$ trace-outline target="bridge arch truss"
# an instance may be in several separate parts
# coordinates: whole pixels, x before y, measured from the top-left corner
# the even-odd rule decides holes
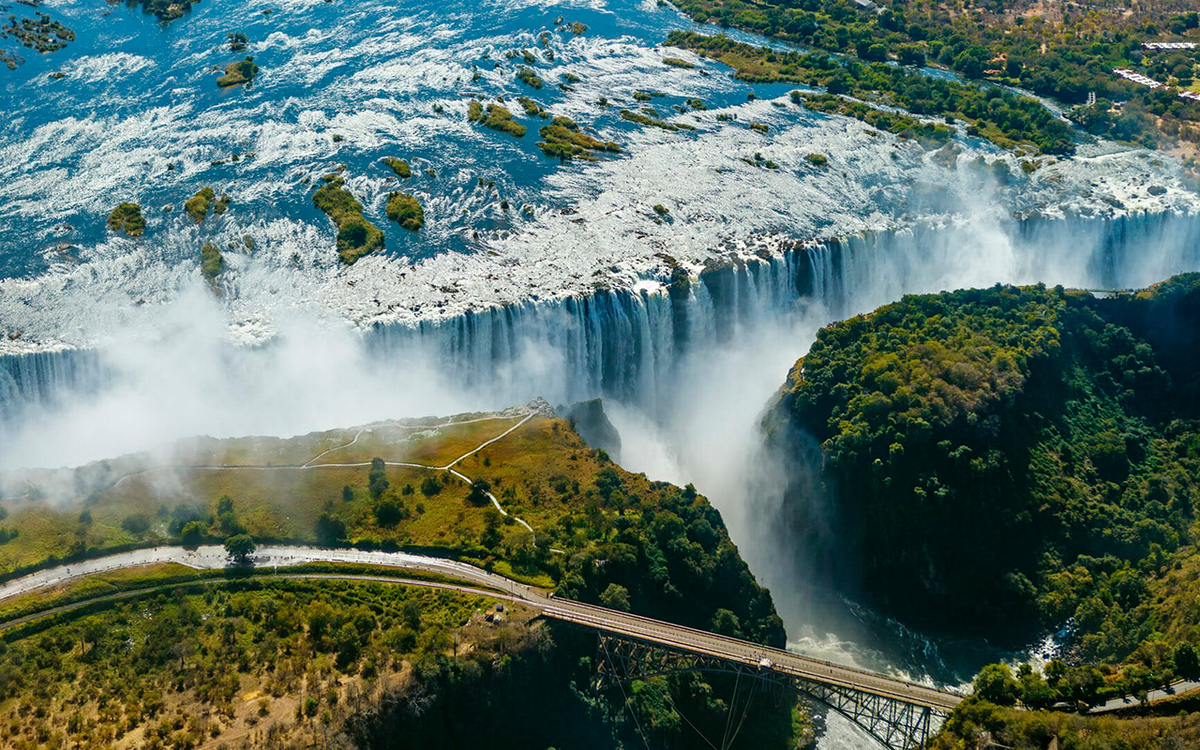
[[[598,632],[596,689],[605,690],[637,680],[683,672],[719,672],[758,680],[766,684],[805,695],[827,706],[858,726],[889,750],[917,750],[925,746],[949,714],[943,711],[868,692],[837,686],[764,667],[753,667],[739,662],[603,632]]]

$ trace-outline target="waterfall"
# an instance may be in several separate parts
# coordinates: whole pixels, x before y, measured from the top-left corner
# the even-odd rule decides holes
[[[1182,271],[1200,270],[1200,215],[1159,213],[1130,215],[1114,219],[1080,218],[961,222],[788,245],[782,251],[715,264],[687,283],[680,274],[669,284],[643,284],[634,289],[600,289],[586,297],[527,302],[409,326],[379,324],[362,333],[362,345],[372,366],[400,367],[417,355],[436,362],[448,380],[496,405],[516,403],[541,395],[558,404],[602,395],[655,413],[671,389],[684,354],[723,344],[768,320],[813,313],[827,321],[865,312],[907,294],[1000,283],[1044,283],[1096,289],[1141,287]],[[12,422],[30,404],[53,407],[68,397],[102,392],[112,375],[102,350],[71,350],[0,357],[0,420]]]

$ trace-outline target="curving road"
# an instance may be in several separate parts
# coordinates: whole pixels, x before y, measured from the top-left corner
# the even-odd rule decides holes
[[[766,659],[771,662],[767,668],[786,674],[946,712],[950,711],[962,700],[962,696],[865,670],[848,667],[733,638],[628,613],[559,598],[540,590],[458,561],[409,553],[334,549],[300,546],[267,545],[259,548],[252,560],[257,568],[284,568],[314,562],[366,564],[434,573],[488,589],[468,591],[524,602],[546,617],[634,639],[757,667]],[[41,571],[0,585],[0,600],[47,588],[97,573],[152,564],[176,563],[197,569],[222,569],[230,565],[224,547],[204,546],[193,549],[164,546],[122,553]],[[453,585],[376,576],[354,576],[331,574],[330,578],[380,580],[443,588],[457,588]]]

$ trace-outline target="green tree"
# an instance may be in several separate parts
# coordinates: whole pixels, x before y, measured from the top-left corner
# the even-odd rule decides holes
[[[233,559],[235,563],[241,565],[248,564],[250,556],[254,553],[257,547],[252,537],[245,533],[232,536],[226,539],[224,545],[228,555]]]
[[[401,616],[407,628],[413,631],[420,631],[422,611],[420,604],[416,601],[412,600],[408,600],[401,606]]]
[[[1047,708],[1055,701],[1055,692],[1047,683],[1045,679],[1037,672],[1031,669],[1027,671],[1023,670],[1019,680],[1020,698],[1025,705],[1032,708]]]
[[[485,527],[483,532],[480,537],[480,543],[490,550],[496,550],[499,546],[502,540],[501,526],[502,518],[501,514],[493,507],[488,509],[485,513]]]
[[[316,524],[316,535],[319,543],[329,546],[335,546],[346,539],[347,529],[345,522],[325,510],[318,518]]]
[[[733,637],[742,637],[742,630],[740,621],[736,614],[730,610],[723,608],[719,608],[714,615],[712,625],[713,632]]]
[[[473,504],[482,506],[490,502],[488,494],[490,490],[490,484],[485,479],[477,479],[472,482],[469,494],[467,500]]]
[[[428,497],[441,493],[442,486],[436,476],[430,475],[423,480],[421,486],[421,493]]]
[[[983,667],[974,680],[974,690],[977,695],[990,702],[998,705],[1007,706],[1015,705],[1019,692],[1019,686],[1008,666],[1004,664],[991,664]]]
[[[180,541],[185,546],[197,546],[204,541],[208,531],[207,526],[201,521],[190,521],[180,530]]]
[[[615,583],[610,583],[600,596],[600,603],[604,606],[616,610],[626,612],[630,611],[631,607],[629,592],[625,587]]]
[[[1200,675],[1200,658],[1195,647],[1190,642],[1182,642],[1175,647],[1172,657],[1176,673],[1181,677],[1188,678],[1194,678]]]
[[[390,484],[386,477],[386,470],[384,461],[377,457],[372,459],[371,466],[368,476],[369,481],[368,486],[372,498],[377,499],[389,488]]]
[[[374,515],[378,524],[383,527],[392,527],[399,523],[404,517],[404,509],[402,505],[392,497],[388,497],[378,501],[373,508]]]

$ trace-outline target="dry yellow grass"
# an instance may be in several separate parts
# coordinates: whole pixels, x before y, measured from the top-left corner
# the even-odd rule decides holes
[[[349,541],[361,544],[463,549],[477,543],[490,506],[468,503],[468,485],[440,470],[394,466],[386,467],[389,491],[406,509],[407,517],[394,527],[382,527],[376,522],[366,466],[342,467],[330,464],[368,462],[373,458],[435,466],[446,465],[514,426],[520,418],[501,418],[442,425],[379,424],[365,429],[334,430],[292,438],[195,439],[179,442],[166,466],[145,455],[126,456],[107,462],[106,489],[75,494],[72,472],[42,472],[33,477],[49,489],[44,500],[24,502],[1,524],[18,530],[18,537],[0,546],[0,575],[85,549],[95,551],[126,545],[170,541],[172,512],[180,506],[192,506],[215,517],[218,497],[232,497],[237,521],[250,535],[263,540],[316,541],[317,518],[327,511],[346,523]],[[537,417],[477,454],[468,456],[454,468],[473,479],[485,478],[511,514],[522,517],[536,529],[555,523],[563,514],[577,511],[558,501],[550,485],[562,481],[587,486],[602,464],[564,421]],[[529,532],[511,521],[502,526],[503,539],[512,544],[529,543]],[[432,476],[442,484],[441,491],[426,497],[421,484]],[[129,529],[129,520],[141,518],[150,526],[145,532]],[[222,534],[218,522],[209,527],[214,539]],[[351,487],[352,501],[343,500],[343,487]],[[541,490],[545,502],[529,496]],[[91,522],[80,520],[86,509]]]

